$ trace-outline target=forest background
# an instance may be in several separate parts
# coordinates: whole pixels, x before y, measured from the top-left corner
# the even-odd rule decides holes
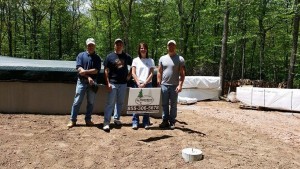
[[[137,47],[140,42],[146,42],[149,46],[149,55],[154,59],[157,66],[159,57],[165,54],[167,41],[173,38],[177,43],[177,52],[185,58],[186,62],[187,75],[220,76],[222,84],[226,81],[232,81],[240,79],[248,79],[276,83],[286,82],[288,88],[300,88],[300,79],[298,61],[299,57],[297,51],[298,45],[299,15],[298,0],[0,0],[0,55],[15,57],[35,59],[64,60],[75,60],[78,53],[85,50],[85,40],[90,37],[96,40],[96,50],[103,60],[108,53],[112,51],[114,39],[121,38],[125,41],[125,51],[133,57],[137,57]]]

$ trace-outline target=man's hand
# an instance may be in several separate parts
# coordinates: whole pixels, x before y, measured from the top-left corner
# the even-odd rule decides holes
[[[107,86],[107,91],[110,92],[112,91],[112,86],[109,82]]]
[[[94,80],[90,77],[88,77],[88,81],[89,85],[92,85],[90,86],[94,85]]]
[[[177,92],[175,93],[178,93],[182,91],[182,87],[183,86],[179,85],[177,86],[175,91]]]

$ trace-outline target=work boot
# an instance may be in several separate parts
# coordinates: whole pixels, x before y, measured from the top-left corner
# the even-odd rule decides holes
[[[91,121],[86,121],[86,126],[94,126],[94,123]]]
[[[168,128],[169,126],[169,122],[167,120],[163,120],[163,121],[159,126],[159,128]]]
[[[116,119],[115,118],[114,123],[116,126],[121,126],[122,124],[122,122],[120,120]]]

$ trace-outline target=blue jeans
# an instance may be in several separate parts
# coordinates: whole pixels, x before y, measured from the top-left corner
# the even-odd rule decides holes
[[[80,108],[81,105],[85,95],[86,92],[87,94],[87,104],[85,117],[85,121],[91,121],[91,117],[94,105],[96,94],[91,88],[89,84],[84,80],[82,80],[78,78],[76,87],[76,91],[75,95],[74,100],[71,111],[71,116],[70,120],[74,122],[78,121],[77,120],[77,116],[79,112]]]
[[[149,125],[150,121],[149,120],[150,116],[149,113],[144,113],[143,116],[143,125],[146,126],[144,125]],[[138,125],[139,123],[139,115],[141,114],[137,114],[133,113],[132,122],[133,125]],[[150,88],[152,87],[152,83],[148,83],[145,87],[146,88]],[[137,88],[138,88],[137,84],[136,84],[132,87]]]
[[[176,119],[177,115],[177,103],[178,93],[175,92],[177,85],[161,85],[162,95],[162,105],[163,109],[162,118],[164,121],[168,121],[171,123],[175,124]],[[170,103],[170,107],[169,109],[169,105]]]
[[[127,84],[111,84],[112,86],[112,91],[108,93],[107,98],[107,99],[104,111],[104,124],[109,124],[111,120],[111,117],[115,107],[115,103],[116,105],[116,110],[114,114],[114,119],[120,120],[121,113],[123,106],[127,89]]]

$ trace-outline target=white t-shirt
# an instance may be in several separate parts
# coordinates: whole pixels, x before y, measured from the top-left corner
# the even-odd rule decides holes
[[[138,78],[140,83],[144,83],[147,79],[149,75],[150,71],[151,68],[155,68],[154,60],[151,58],[141,58],[137,57],[135,58],[134,58],[132,63],[132,67],[136,67],[136,74]]]

